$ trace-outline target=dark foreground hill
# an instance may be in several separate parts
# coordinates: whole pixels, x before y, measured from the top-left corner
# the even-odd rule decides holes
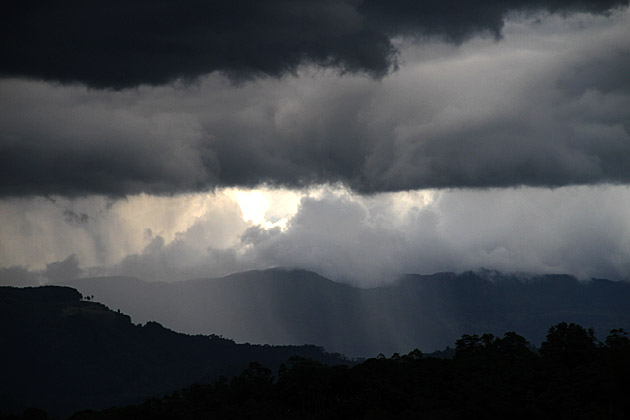
[[[174,283],[145,282],[134,278],[120,277],[82,279],[72,282],[73,287],[131,315],[137,323],[154,319],[175,330],[190,333],[220,334],[240,341],[275,344],[293,344],[314,343],[352,357],[372,357],[378,354],[404,353],[418,347],[427,353],[450,345],[463,334],[488,332],[499,336],[508,331],[518,331],[536,346],[543,340],[548,327],[562,321],[573,322],[594,328],[597,333],[605,334],[612,328],[630,328],[630,283],[595,280],[582,282],[569,275],[511,275],[490,271],[468,272],[460,274],[405,275],[395,285],[370,289],[360,289],[334,282],[309,271],[273,269],[240,273],[221,278],[192,280]]]
[[[24,288],[0,287],[0,413],[22,413],[26,407],[40,407],[55,415],[66,415],[84,408],[102,408],[117,404],[138,402],[150,396],[159,396],[192,383],[206,383],[214,381],[222,375],[229,377],[238,374],[253,360],[275,369],[294,354],[332,364],[345,362],[338,356],[325,353],[321,348],[313,346],[288,346],[278,347],[241,344],[216,336],[190,336],[171,331],[154,322],[150,322],[143,326],[133,324],[128,316],[111,310],[99,303],[83,300],[80,293],[72,288],[49,286],[37,288]]]
[[[513,332],[507,333],[501,338],[490,335],[465,335],[456,342],[454,358],[448,359],[429,358],[417,350],[405,355],[381,356],[350,367],[346,365],[326,366],[318,362],[294,357],[275,374],[260,364],[251,364],[243,373],[229,381],[221,381],[211,384],[190,386],[162,398],[148,399],[141,404],[98,411],[85,411],[74,414],[69,420],[125,420],[148,419],[172,420],[203,419],[269,419],[277,420],[320,419],[324,420],[339,419],[445,419],[510,419],[515,420],[546,419],[600,419],[623,420],[630,418],[630,403],[627,396],[630,391],[630,340],[622,330],[614,330],[600,343],[591,331],[575,324],[560,323],[552,327],[538,351],[533,350],[524,338]],[[7,420],[45,419],[46,413],[30,410],[22,418],[8,416]]]

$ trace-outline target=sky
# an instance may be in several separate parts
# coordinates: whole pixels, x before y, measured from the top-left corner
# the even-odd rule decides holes
[[[32,285],[85,276],[128,275],[148,280],[175,281],[280,266],[310,269],[337,281],[368,288],[394,281],[400,274],[479,269],[572,274],[579,277],[630,280],[630,11],[627,1],[356,1],[113,1],[104,2],[20,3],[9,6],[0,18],[4,41],[0,49],[0,284]]]

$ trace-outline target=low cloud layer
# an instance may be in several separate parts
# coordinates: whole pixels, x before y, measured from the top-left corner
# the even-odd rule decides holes
[[[400,206],[400,196],[385,195],[368,199],[342,193],[329,192],[318,198],[304,198],[286,230],[251,227],[241,235],[241,243],[225,249],[199,247],[200,241],[190,239],[196,230],[202,229],[203,222],[167,245],[148,246],[142,253],[127,257],[113,272],[146,278],[168,280],[222,275],[247,269],[280,266],[311,269],[335,280],[365,286],[373,286],[393,281],[402,273],[428,273],[484,268],[540,273],[570,273],[581,278],[602,277],[617,280],[628,280],[630,271],[630,227],[626,213],[630,205],[630,189],[610,188],[571,188],[553,191],[540,189],[434,193],[433,198],[422,206],[420,197],[413,197],[418,205]]]
[[[22,266],[0,267],[0,286],[11,286],[15,287],[38,286],[51,283],[58,284],[78,278],[84,273],[79,267],[79,262],[77,256],[73,254],[62,261],[57,261],[47,264],[44,270],[35,270]]]
[[[288,216],[285,228],[246,221],[233,194],[229,192],[162,199],[138,198],[114,205],[107,210],[88,201],[76,202],[77,209],[92,214],[84,225],[68,221],[61,208],[56,212],[41,209],[36,218],[22,224],[21,229],[32,231],[8,248],[0,248],[1,283],[8,284],[59,281],[64,277],[100,275],[129,275],[149,280],[176,281],[194,278],[219,276],[239,271],[279,266],[309,269],[335,280],[367,287],[391,282],[404,273],[427,273],[485,268],[509,272],[568,273],[583,279],[596,277],[630,281],[630,223],[627,216],[630,208],[630,188],[609,186],[604,187],[568,187],[554,190],[531,188],[472,191],[423,191],[378,195],[367,197],[354,194],[345,189],[328,187],[302,195],[296,210],[292,208],[295,192],[271,192],[269,205],[263,215],[265,219]],[[32,202],[13,204],[27,214]],[[125,223],[125,219],[140,207],[145,211]],[[286,208],[285,214],[277,214],[280,207]],[[187,215],[177,209],[187,209]]]
[[[190,86],[170,86],[113,92],[12,79],[0,79],[0,196],[60,195],[73,197],[97,194],[118,197],[141,193],[173,194],[233,186],[249,188],[262,184],[294,188],[341,183],[358,192],[371,193],[429,188],[472,188],[530,186],[556,186],[630,182],[630,66],[630,13],[628,7],[606,15],[514,15],[505,22],[502,39],[472,38],[459,46],[433,39],[418,43],[397,39],[402,68],[379,81],[355,75],[340,76],[336,73],[305,67],[281,80],[264,79],[235,86],[216,73]]]
[[[508,12],[528,10],[544,10],[554,12],[605,12],[616,6],[627,4],[627,0],[583,1],[504,1],[460,2],[456,1],[424,2],[401,0],[344,0],[340,1],[286,0],[259,1],[255,0],[175,1],[111,0],[106,2],[15,2],[4,8],[0,22],[3,29],[3,45],[0,49],[0,74],[13,77],[26,77],[67,83],[78,82],[97,88],[127,88],[143,84],[158,85],[181,79],[191,79],[217,71],[236,79],[246,79],[262,75],[278,76],[295,72],[300,65],[307,64],[336,68],[341,72],[364,73],[380,78],[396,65],[397,48],[390,39],[397,36],[438,36],[452,42],[461,42],[474,34],[488,33],[498,37]]]

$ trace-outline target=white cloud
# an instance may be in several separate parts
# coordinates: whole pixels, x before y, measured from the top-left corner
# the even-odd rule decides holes
[[[311,269],[335,280],[365,286],[372,286],[391,281],[404,272],[427,273],[484,268],[541,273],[570,273],[582,278],[603,277],[618,280],[630,280],[630,188],[623,186],[568,187],[551,190],[532,188],[482,190],[420,191],[361,196],[339,186],[306,191],[262,189],[255,194],[263,197],[260,214],[269,214],[269,203],[292,203],[300,196],[299,206],[279,206],[273,216],[288,219],[283,230],[266,218],[256,225],[243,214],[231,191],[163,198],[140,196],[105,207],[92,206],[93,213],[85,206],[89,203],[74,202],[74,211],[88,214],[88,220],[81,225],[65,220],[60,201],[31,209],[23,201],[21,209],[25,215],[37,214],[26,218],[16,242],[1,247],[4,266],[28,265],[32,269],[44,269],[46,264],[64,260],[73,253],[86,273],[131,275],[151,280],[177,281],[190,278],[219,276],[238,271],[283,266]],[[2,211],[3,222],[20,217]],[[11,256],[20,254],[26,263],[13,262]],[[125,253],[120,251],[119,244],[124,244]],[[36,251],[28,248],[37,243]],[[33,264],[39,257],[40,265]]]

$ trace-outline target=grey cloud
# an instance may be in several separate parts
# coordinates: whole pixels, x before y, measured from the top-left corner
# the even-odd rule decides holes
[[[0,267],[0,286],[11,286],[16,287],[33,286],[37,286],[48,283],[62,283],[68,280],[75,279],[81,276],[83,272],[79,267],[79,262],[76,255],[71,255],[64,260],[54,262],[47,264],[45,270],[32,270],[24,266]]]
[[[24,287],[27,286],[37,286],[41,284],[42,280],[40,276],[35,272],[28,270],[28,268],[21,266],[14,266],[10,267],[4,267],[0,268],[0,286]]]
[[[570,1],[528,1],[512,0],[508,1],[492,0],[487,0],[476,2],[464,2],[456,0],[434,1],[395,0],[389,1],[375,0],[366,0],[360,3],[359,10],[363,12],[372,26],[390,35],[407,34],[415,37],[437,35],[453,42],[462,42],[474,33],[486,32],[500,38],[505,16],[511,12],[531,12],[543,10],[554,13],[561,12],[579,12],[602,13],[607,11],[614,7],[627,4],[627,2],[601,1],[584,2]]]
[[[576,95],[579,95],[590,89],[599,91],[605,93],[622,92],[626,94],[630,92],[630,83],[628,83],[628,74],[630,74],[630,46],[625,45],[625,48],[612,48],[611,50],[601,51],[596,59],[574,67],[565,75],[558,79],[558,86]]]
[[[63,212],[64,220],[70,223],[78,226],[87,224],[89,220],[89,215],[85,213],[80,212],[78,213],[70,209],[65,209]]]
[[[256,245],[264,242],[270,239],[274,236],[281,234],[281,230],[278,226],[270,229],[266,229],[258,225],[254,225],[246,229],[246,230],[240,237],[240,239],[243,244],[247,244]]]
[[[579,17],[543,16],[537,21],[521,17],[507,21],[502,42],[474,39],[454,49],[437,40],[401,45],[402,59],[408,63],[395,74],[376,81],[350,75],[340,78],[335,73],[306,69],[282,80],[266,79],[234,86],[216,73],[189,87],[143,87],[135,91],[94,91],[78,86],[63,87],[11,79],[0,81],[0,197],[58,194],[71,197],[98,194],[116,197],[139,193],[170,194],[229,186],[251,187],[264,184],[297,188],[318,184],[341,183],[363,193],[430,188],[479,188],[519,186],[556,186],[630,182],[630,111],[629,79],[622,74],[628,63],[628,8],[608,17],[586,15]]]
[[[45,270],[43,270],[42,275],[51,283],[62,283],[65,281],[81,277],[82,271],[79,267],[79,262],[77,256],[73,254],[64,260],[47,264]]]
[[[191,79],[216,71],[222,72],[237,80],[262,75],[278,76],[294,72],[302,63],[336,68],[343,72],[358,72],[380,77],[396,65],[396,50],[389,38],[397,35],[424,36],[440,36],[449,41],[461,42],[473,34],[485,31],[499,37],[505,16],[509,11],[540,9],[556,12],[590,11],[600,13],[628,2],[624,0],[586,1],[509,1],[487,0],[483,2],[386,0],[345,1],[283,0],[261,1],[253,0],[183,1],[112,0],[93,2],[72,1],[52,3],[46,1],[14,2],[4,8],[0,22],[3,29],[3,43],[0,49],[0,75],[60,81],[64,83],[79,82],[98,88],[124,88],[144,84],[159,85],[178,79]]]
[[[187,239],[189,243],[202,243],[200,250],[209,246],[226,247],[238,241],[240,233],[247,227],[238,205],[226,191],[215,194],[208,193],[167,197],[140,195],[118,200],[110,208],[110,201],[103,197],[93,196],[76,199],[57,197],[51,199],[39,197],[0,200],[0,224],[2,231],[0,238],[0,266],[24,266],[40,270],[45,269],[47,263],[66,259],[68,255],[75,254],[82,267],[108,266],[119,261],[129,254],[138,252],[153,242],[158,249],[160,237],[167,243],[178,237],[178,233],[188,229]],[[81,222],[82,215],[87,215],[87,223]],[[69,209],[73,215],[63,213]]]
[[[149,280],[158,280],[173,281],[206,276],[208,271],[215,273],[226,274],[237,271],[244,266],[237,256],[238,252],[234,246],[239,240],[239,235],[248,227],[244,221],[236,203],[231,201],[206,210],[202,217],[186,230],[177,234],[174,240],[168,243],[159,235],[154,236],[141,252],[126,256],[118,265],[101,267],[106,272],[140,277]]]
[[[235,248],[219,249],[214,248],[200,249],[192,243],[181,238],[166,245],[154,242],[140,253],[128,255],[120,263],[113,266],[98,267],[98,272],[107,275],[121,275],[137,277],[150,281],[166,281],[170,282],[212,276],[219,276],[248,269],[248,265],[239,258],[238,252]]]
[[[64,96],[64,92],[50,87],[5,83],[0,88],[2,98],[0,102],[3,111],[0,120],[0,165],[0,195],[51,194],[78,196],[98,193],[116,196],[142,192],[165,193],[177,191],[202,189],[213,183],[218,164],[210,147],[212,141],[193,115],[162,112],[149,115],[135,113],[130,109],[116,109],[105,103],[88,99],[85,91],[80,89],[70,98]],[[33,109],[33,103],[39,104]]]

